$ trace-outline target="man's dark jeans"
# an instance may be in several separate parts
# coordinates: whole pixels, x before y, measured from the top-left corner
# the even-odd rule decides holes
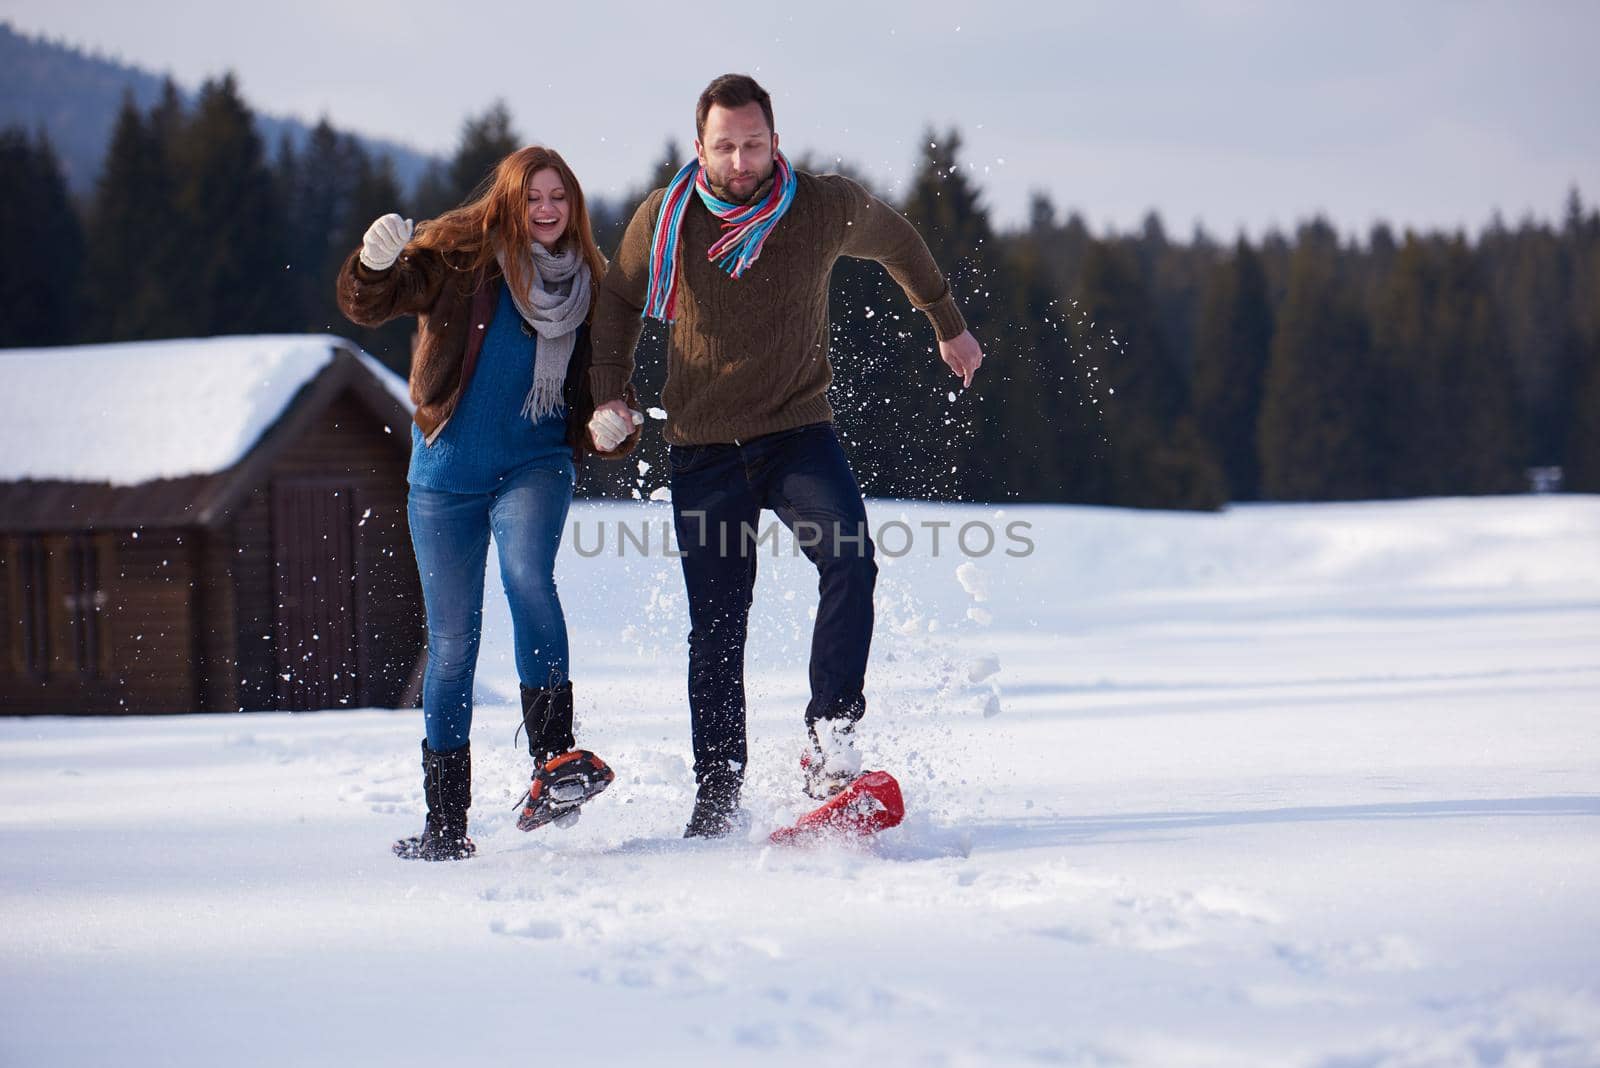
[[[730,444],[671,446],[669,452],[674,519],[691,618],[688,689],[697,782],[740,780],[747,758],[744,677],[744,649],[759,552],[773,552],[772,541],[757,545],[761,509],[771,509],[794,534],[798,546],[819,569],[819,597],[810,658],[811,699],[806,711],[807,724],[826,718],[859,719],[865,710],[863,689],[873,624],[873,595],[878,567],[859,488],[831,423],[812,424]]]

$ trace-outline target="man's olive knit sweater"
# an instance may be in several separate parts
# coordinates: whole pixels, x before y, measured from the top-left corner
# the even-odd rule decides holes
[[[826,394],[830,382],[828,297],[831,269],[840,255],[875,260],[884,265],[915,306],[928,315],[940,340],[954,339],[966,329],[946,281],[917,232],[899,213],[844,176],[796,173],[797,187],[792,205],[766,239],[758,261],[737,280],[706,258],[707,249],[721,234],[721,222],[692,194],[681,229],[676,320],[670,331],[667,377],[661,400],[668,413],[665,440],[681,445],[731,442],[833,418]],[[642,328],[653,233],[665,190],[657,190],[637,209],[599,291],[592,333],[594,350],[590,379],[596,405],[621,398],[634,368],[633,353]]]

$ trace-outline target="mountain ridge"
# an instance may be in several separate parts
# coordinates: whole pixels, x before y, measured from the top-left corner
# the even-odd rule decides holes
[[[65,42],[18,32],[8,20],[0,20],[0,128],[19,126],[31,133],[43,129],[54,147],[70,190],[79,197],[91,193],[126,91],[131,91],[139,108],[148,110],[159,98],[168,75],[83,50]],[[402,189],[411,190],[424,171],[438,158],[404,144],[340,129],[340,133],[351,133],[373,157],[388,156]],[[271,115],[251,107],[269,160],[284,137],[298,150],[317,123],[289,116]],[[192,106],[198,92],[173,80],[186,106]]]

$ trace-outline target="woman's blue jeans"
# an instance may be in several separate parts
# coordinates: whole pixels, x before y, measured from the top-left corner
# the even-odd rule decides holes
[[[472,711],[472,690],[480,643],[487,554],[491,533],[497,547],[503,584],[511,612],[517,673],[522,684],[531,687],[557,686],[568,680],[568,635],[554,577],[554,564],[573,493],[571,473],[537,466],[514,474],[493,491],[480,494],[453,493],[412,486],[408,498],[408,518],[426,608],[428,656],[422,695],[428,748],[441,752],[459,749],[469,741]]]

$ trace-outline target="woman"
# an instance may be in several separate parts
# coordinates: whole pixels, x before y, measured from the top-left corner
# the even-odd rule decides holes
[[[394,843],[400,857],[429,860],[465,859],[476,849],[466,832],[471,793],[469,736],[488,543],[493,534],[513,622],[515,652],[533,776],[517,825],[525,831],[566,814],[610,784],[612,773],[596,756],[574,748],[572,693],[565,622],[553,577],[554,562],[575,483],[576,465],[586,451],[614,460],[633,450],[642,418],[635,412],[635,427],[595,427],[603,452],[586,430],[594,411],[588,386],[589,318],[605,264],[593,238],[581,186],[563,159],[548,148],[533,145],[501,160],[486,191],[417,229],[396,214],[378,218],[340,271],[337,296],[343,313],[358,324],[374,327],[404,314],[417,315],[419,324],[409,383],[414,413],[408,516],[426,607],[429,655],[423,693],[425,728],[422,756],[427,813],[423,834]]]

